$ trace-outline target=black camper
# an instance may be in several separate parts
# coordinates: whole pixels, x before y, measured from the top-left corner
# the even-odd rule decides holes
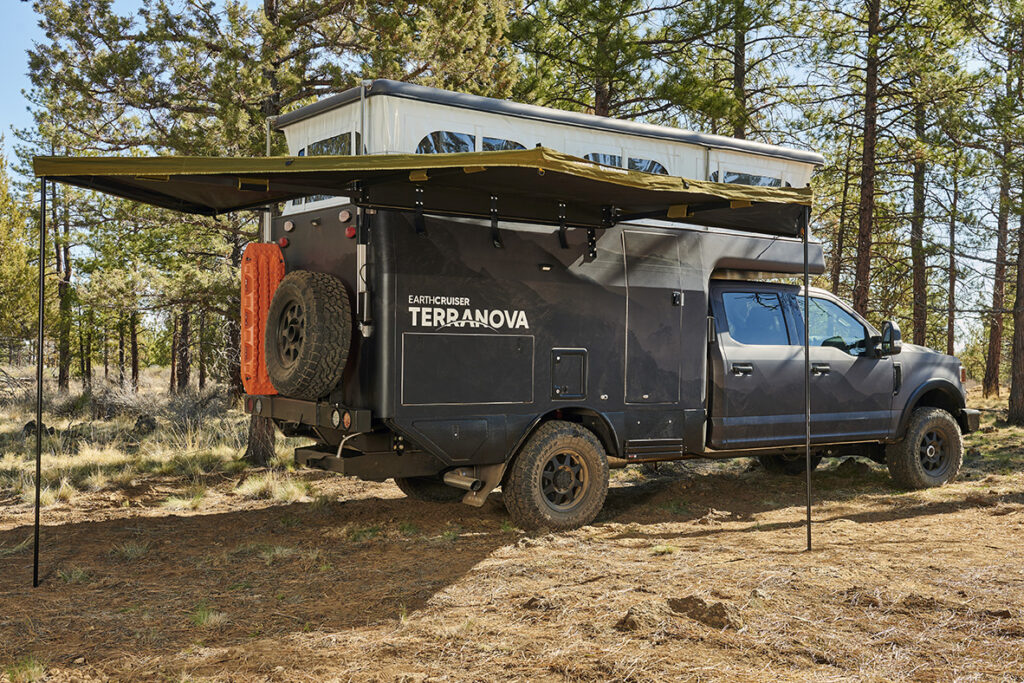
[[[281,395],[251,396],[247,408],[274,420],[286,434],[313,436],[318,444],[295,451],[298,463],[374,480],[393,478],[407,495],[432,500],[457,500],[478,505],[499,484],[514,521],[521,526],[567,528],[590,522],[604,502],[610,466],[692,457],[759,456],[770,470],[803,472],[802,311],[796,286],[749,281],[763,273],[797,274],[803,265],[800,241],[705,228],[620,224],[607,229],[591,244],[585,231],[560,232],[556,226],[500,223],[500,246],[488,226],[477,221],[425,216],[349,206],[275,220],[272,239],[281,244],[286,273],[268,311],[265,334],[267,369]],[[811,292],[813,442],[816,456],[855,453],[884,461],[887,444],[894,472],[904,484],[933,485],[955,477],[962,453],[961,432],[972,428],[955,359],[928,351],[889,340],[827,292]],[[813,246],[810,266],[822,272],[821,249]]]

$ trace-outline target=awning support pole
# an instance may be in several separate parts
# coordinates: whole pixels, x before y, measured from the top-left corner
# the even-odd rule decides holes
[[[809,288],[810,284],[809,271],[809,207],[802,213],[801,224],[803,255],[803,278],[804,294],[803,298],[804,340],[804,398],[805,420],[805,458],[806,480],[806,551],[812,551],[811,518],[812,491],[811,486],[812,461],[811,454],[811,409],[810,382],[811,370],[809,350]]]
[[[33,570],[33,587],[38,587],[39,581],[40,512],[41,494],[41,462],[43,425],[42,420],[43,394],[43,355],[44,333],[45,293],[46,208],[46,178],[42,177],[40,184],[39,247],[38,260],[38,295],[36,393],[36,451]]]

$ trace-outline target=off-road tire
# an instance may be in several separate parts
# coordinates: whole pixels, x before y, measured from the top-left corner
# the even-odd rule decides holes
[[[446,485],[436,477],[395,477],[394,480],[399,489],[408,497],[415,500],[430,502],[447,503],[458,501],[465,495],[466,491]]]
[[[594,519],[602,508],[607,494],[609,474],[607,456],[601,443],[591,431],[576,423],[553,420],[540,425],[512,461],[503,485],[504,504],[516,526],[526,530],[570,530],[586,525]]]
[[[803,475],[806,471],[806,456],[802,453],[798,455],[785,455],[775,454],[758,456],[758,460],[767,472],[774,474],[793,476]],[[812,453],[811,460],[812,472],[817,468],[822,459],[822,455]]]
[[[901,488],[918,489],[940,486],[955,479],[962,465],[964,448],[960,428],[953,416],[941,408],[924,407],[916,409],[912,414],[904,438],[900,441],[886,447],[886,463],[891,477]],[[935,449],[933,453],[928,452],[929,445]]]
[[[287,274],[277,288],[268,311],[265,332],[265,353],[268,375],[275,389],[284,396],[315,401],[328,394],[340,381],[347,361],[352,335],[352,320],[348,293],[345,286],[337,277],[324,273],[298,270]]]

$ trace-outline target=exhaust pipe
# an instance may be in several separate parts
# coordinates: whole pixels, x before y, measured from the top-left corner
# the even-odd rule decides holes
[[[478,491],[483,487],[483,482],[475,477],[467,476],[458,471],[452,471],[445,473],[443,479],[446,484],[453,487],[474,492]]]

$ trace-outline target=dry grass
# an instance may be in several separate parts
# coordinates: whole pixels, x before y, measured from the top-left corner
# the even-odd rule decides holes
[[[245,475],[236,470],[240,451],[230,434],[217,440],[222,424],[244,427],[244,416],[232,413],[164,434],[167,416],[160,414],[161,431],[132,440],[114,434],[121,417],[94,423],[97,443],[76,443],[58,434],[44,463],[45,485],[58,490],[63,479],[77,491],[69,504],[54,504],[44,513],[43,586],[28,588],[31,508],[21,500],[20,488],[31,485],[32,460],[17,449],[0,458],[0,680],[155,680],[208,679],[256,680],[787,681],[793,680],[1020,681],[1024,665],[1024,433],[1003,423],[1002,404],[972,396],[973,405],[985,407],[982,432],[967,437],[968,454],[961,480],[944,488],[910,492],[896,489],[877,464],[858,474],[844,474],[830,461],[815,473],[814,552],[803,551],[803,480],[768,476],[746,461],[676,463],[650,473],[635,467],[618,472],[599,520],[583,530],[556,534],[525,534],[510,524],[497,495],[482,508],[409,502],[395,487],[307,471],[289,471],[284,463]],[[0,414],[0,442],[7,443],[21,417]],[[282,459],[292,444],[279,441]]]

